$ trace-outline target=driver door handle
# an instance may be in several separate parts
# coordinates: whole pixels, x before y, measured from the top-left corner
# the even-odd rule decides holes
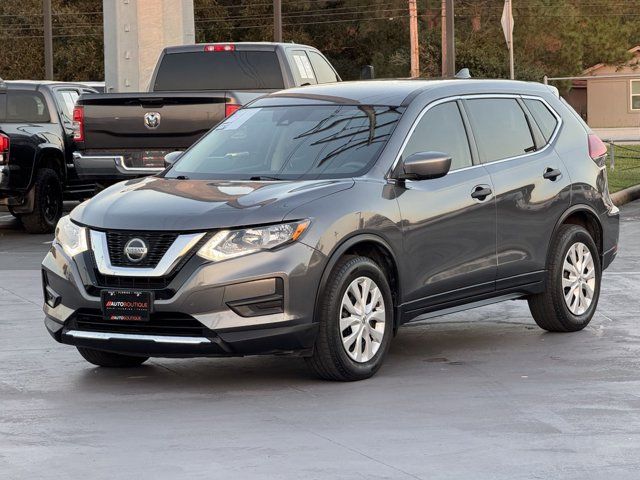
[[[562,175],[562,173],[559,169],[547,168],[543,174],[543,178],[549,180],[554,181]]]
[[[492,194],[492,192],[491,188],[484,186],[476,186],[471,194],[471,197],[479,201],[483,201]]]

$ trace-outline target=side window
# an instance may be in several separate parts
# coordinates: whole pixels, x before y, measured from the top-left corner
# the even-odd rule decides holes
[[[65,118],[71,123],[73,116],[73,111],[75,103],[79,96],[78,92],[74,90],[56,90],[56,96],[57,102],[60,107],[62,113]]]
[[[290,55],[291,61],[291,66],[296,84],[299,86],[309,84],[315,84],[317,83],[312,66],[306,53],[304,50],[293,50]]]
[[[506,98],[492,98],[488,99],[479,99],[467,100],[465,104],[468,112],[481,158],[485,162],[490,162],[518,156],[535,151],[535,145],[526,116],[516,99]]]
[[[547,143],[548,143],[559,122],[556,117],[542,101],[531,99],[525,99],[524,101],[527,107],[530,111],[536,123],[540,129]]]
[[[338,78],[335,72],[328,62],[319,54],[313,51],[307,51],[308,55],[316,75],[318,83],[326,83],[337,82]]]
[[[432,151],[436,151],[449,154],[452,158],[451,170],[467,167],[472,165],[471,155],[467,135],[457,103],[453,101],[435,106],[426,112],[417,125],[405,147],[401,157],[406,158],[414,153]]]
[[[40,93],[32,91],[23,91],[18,90],[14,91],[9,91],[7,95],[6,121],[18,123],[26,122],[41,123],[46,123],[50,121],[48,109],[44,99]]]

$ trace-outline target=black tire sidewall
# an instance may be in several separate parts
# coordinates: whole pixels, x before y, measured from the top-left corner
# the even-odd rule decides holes
[[[557,253],[559,256],[555,261],[554,281],[553,286],[557,304],[563,315],[563,320],[575,326],[586,326],[592,318],[597,307],[600,293],[602,272],[599,253],[596,245],[592,237],[584,228],[577,226],[572,226],[570,233],[565,236],[558,246]],[[577,242],[580,242],[587,246],[593,259],[596,272],[596,282],[593,299],[591,304],[584,314],[580,315],[576,315],[570,311],[565,301],[562,285],[563,266],[564,260],[570,248]]]
[[[328,318],[323,319],[325,323],[324,327],[328,329],[328,338],[330,346],[344,368],[355,376],[363,378],[371,377],[381,366],[388,350],[393,332],[393,301],[387,277],[378,265],[368,258],[358,257],[352,261],[348,269],[340,271],[338,275],[331,278],[327,289],[333,292],[327,300],[332,304],[324,312],[329,312]],[[357,363],[349,357],[343,346],[339,324],[341,304],[343,296],[351,282],[361,276],[369,277],[376,283],[382,294],[385,306],[385,330],[382,344],[372,359],[363,363]],[[336,282],[340,286],[335,290]]]
[[[63,207],[62,196],[62,190],[59,178],[53,170],[44,169],[36,187],[38,189],[35,208],[39,210],[39,214],[43,222],[52,229],[56,226],[57,222],[61,216]],[[44,205],[44,197],[46,193],[46,189],[48,184],[52,185],[54,192],[58,194],[56,198],[57,208],[56,217],[52,219],[46,217]]]

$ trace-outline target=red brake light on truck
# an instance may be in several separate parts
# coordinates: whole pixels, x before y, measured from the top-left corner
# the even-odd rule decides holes
[[[216,44],[214,45],[207,45],[204,47],[204,51],[207,52],[226,52],[235,51],[235,45],[233,44]]]
[[[4,165],[8,163],[9,157],[10,140],[8,136],[0,133],[0,165]]]
[[[84,130],[84,108],[81,106],[76,106],[73,111],[73,137],[74,141],[85,141]]]
[[[234,113],[242,107],[242,105],[232,103],[229,103],[225,104],[225,117],[228,117]]]
[[[609,152],[606,145],[597,135],[593,134],[588,134],[589,150],[589,155],[593,160],[597,160],[604,156]]]

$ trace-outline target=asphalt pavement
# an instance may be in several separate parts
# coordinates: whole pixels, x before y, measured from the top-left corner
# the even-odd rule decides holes
[[[49,247],[50,235],[29,236],[9,214],[0,212],[0,479],[29,479],[359,479],[640,479],[640,201],[622,208],[620,255],[604,276],[600,304],[592,323],[584,331],[571,334],[548,334],[536,327],[524,301],[512,301],[435,319],[421,325],[402,328],[394,340],[386,364],[373,379],[356,383],[333,383],[316,380],[307,371],[302,359],[282,357],[178,360],[159,358],[131,371],[93,368],[71,347],[56,344],[45,331],[42,321],[39,263]]]

